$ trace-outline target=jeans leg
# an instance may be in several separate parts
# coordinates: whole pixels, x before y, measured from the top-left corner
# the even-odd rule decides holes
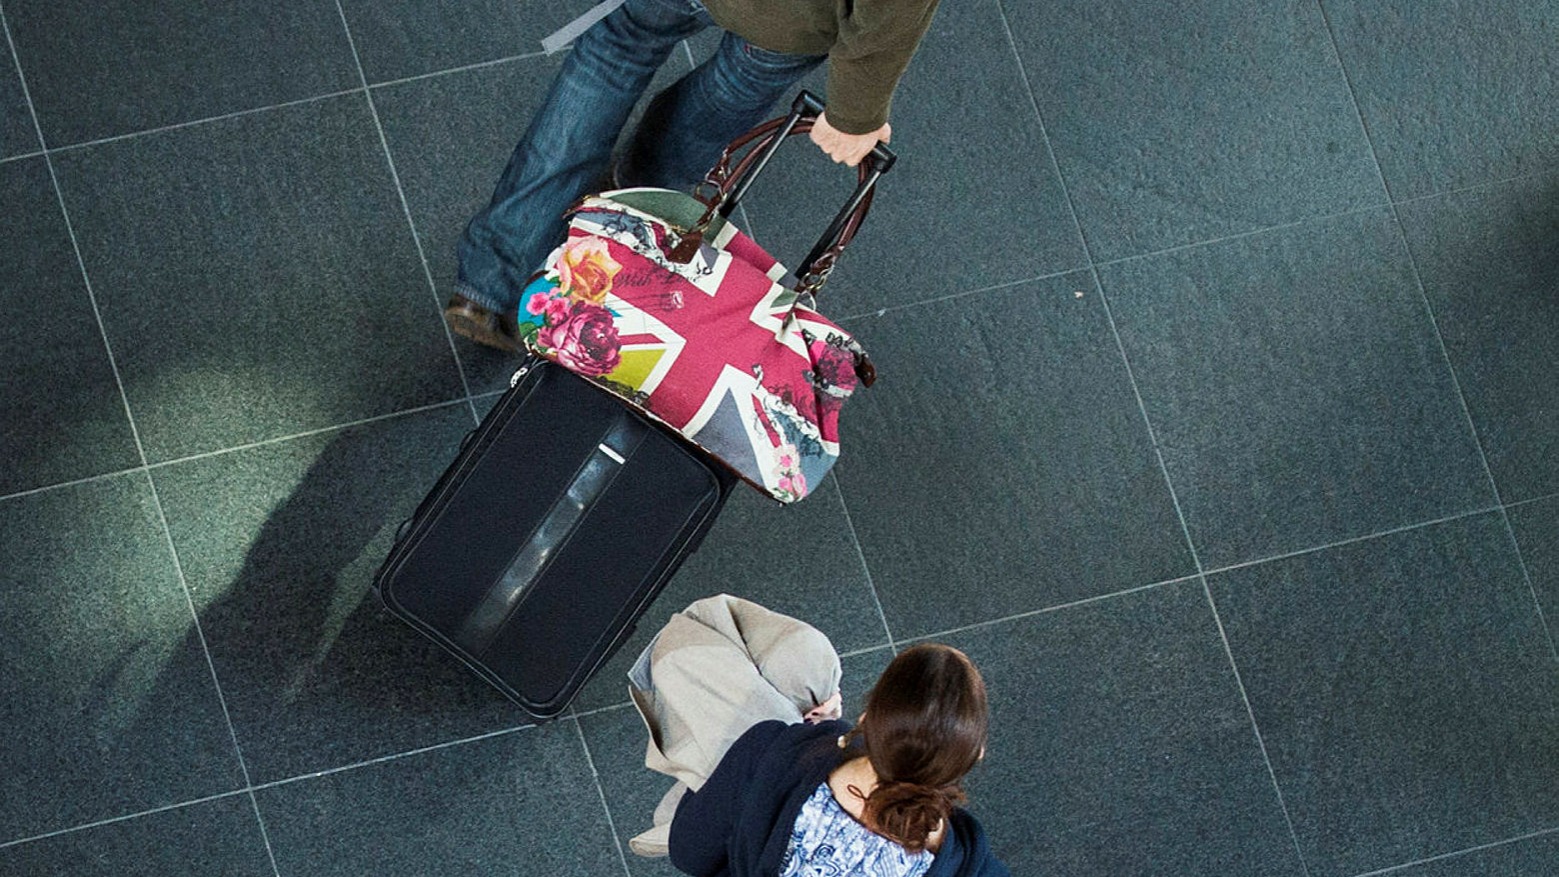
[[[773,107],[802,77],[822,63],[827,56],[790,55],[763,49],[728,31],[715,54],[660,94],[650,104],[622,164],[620,175],[626,185],[649,185],[686,190],[702,180],[726,144],[770,116]]]
[[[608,166],[614,144],[633,107],[664,60],[681,40],[711,24],[707,12],[694,0],[629,0],[582,35],[570,50],[546,98],[517,145],[487,207],[470,221],[458,246],[457,293],[498,312],[513,311],[528,278],[566,234],[561,215],[590,188]]]

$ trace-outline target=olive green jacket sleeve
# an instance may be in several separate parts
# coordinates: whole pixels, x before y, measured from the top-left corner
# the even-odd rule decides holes
[[[863,134],[875,131],[888,121],[893,93],[931,22],[939,0],[856,0],[850,15],[840,20],[838,36],[829,56],[826,116],[834,127],[848,134]]]
[[[827,116],[832,125],[847,134],[866,134],[877,130],[888,120],[892,95],[934,16],[939,0],[703,0],[716,23],[764,49],[791,54],[828,55]]]

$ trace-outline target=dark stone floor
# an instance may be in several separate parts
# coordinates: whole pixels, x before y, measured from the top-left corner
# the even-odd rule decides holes
[[[1187,0],[948,0],[899,92],[892,121],[902,160],[821,303],[872,350],[883,379],[846,412],[843,462],[812,500],[786,509],[743,491],[646,620],[649,629],[693,598],[728,590],[816,622],[844,653],[853,704],[900,644],[929,637],[965,648],[988,674],[995,719],[989,756],[971,780],[972,805],[1015,874],[1548,877],[1559,873],[1559,10],[1556,0]],[[591,0],[269,0],[265,2],[0,0],[0,548],[0,872],[9,875],[667,875],[670,867],[628,854],[665,782],[641,767],[643,740],[616,658],[563,719],[540,728],[379,607],[367,587],[394,534],[506,380],[515,362],[448,336],[440,318],[461,225],[481,203],[558,63],[537,43]],[[781,256],[797,257],[848,182],[809,148],[795,148],[752,193],[747,224]],[[710,46],[700,37],[662,73],[674,77]]]

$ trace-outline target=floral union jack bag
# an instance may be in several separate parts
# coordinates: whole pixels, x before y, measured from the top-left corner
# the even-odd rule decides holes
[[[586,198],[571,211],[568,237],[524,292],[519,313],[521,336],[535,353],[589,379],[676,430],[781,503],[805,497],[839,458],[839,410],[859,384],[870,385],[875,376],[861,344],[809,304],[868,210],[874,184],[895,158],[881,145],[862,166],[856,191],[794,276],[726,218],[784,138],[807,130],[822,106],[804,91],[788,117],[765,123],[729,146],[707,180],[714,190],[707,203],[685,194],[662,189],[624,189]],[[749,145],[748,151],[732,166],[733,156]]]

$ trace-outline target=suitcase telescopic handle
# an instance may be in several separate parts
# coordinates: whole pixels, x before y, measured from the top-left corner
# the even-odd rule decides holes
[[[680,262],[690,259],[713,217],[728,218],[787,137],[809,132],[817,118],[824,110],[824,104],[814,95],[804,89],[795,99],[788,115],[761,124],[729,144],[704,182],[715,190],[708,200],[708,208],[696,227],[683,239],[686,245],[669,255]],[[800,281],[800,291],[815,293],[830,274],[839,256],[854,236],[869,211],[878,179],[896,164],[897,154],[879,142],[857,167],[857,186],[795,272]]]

